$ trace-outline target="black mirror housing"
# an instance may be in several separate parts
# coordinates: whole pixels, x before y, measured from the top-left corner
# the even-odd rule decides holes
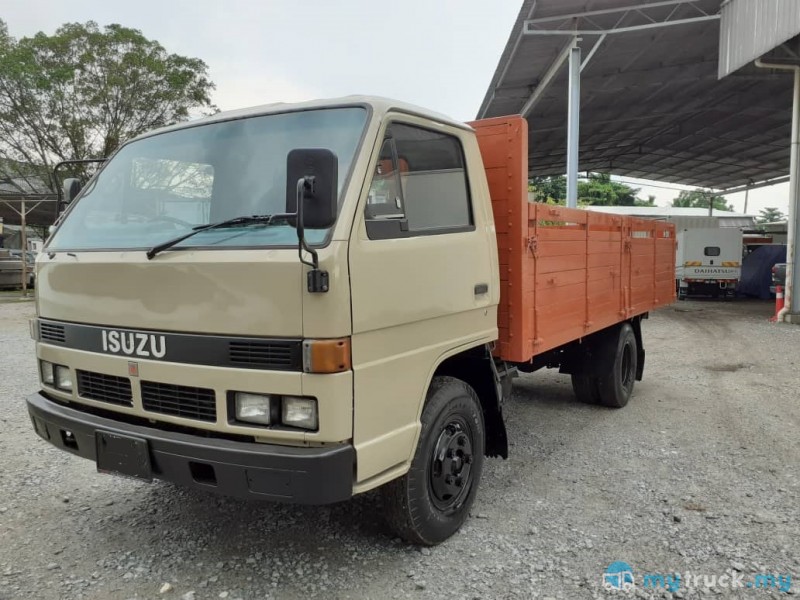
[[[293,149],[287,156],[286,207],[286,214],[298,213],[298,181],[305,178],[314,181],[312,185],[304,187],[301,227],[311,229],[327,229],[335,223],[338,211],[338,160],[336,155],[328,149]]]
[[[69,203],[73,201],[80,191],[82,187],[80,180],[76,178],[66,178],[63,183],[63,198],[64,202]]]

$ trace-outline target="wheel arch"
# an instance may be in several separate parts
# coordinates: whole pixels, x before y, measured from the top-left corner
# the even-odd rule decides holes
[[[506,428],[502,412],[502,404],[505,398],[510,395],[511,379],[514,373],[502,363],[498,366],[488,344],[482,344],[443,358],[438,364],[431,376],[428,386],[435,376],[450,376],[465,382],[475,391],[481,403],[485,428],[485,456],[508,458],[508,445]]]
[[[613,355],[610,350],[615,344],[621,328],[628,325],[632,328],[637,346],[637,367],[635,377],[637,381],[642,381],[645,363],[645,354],[641,321],[649,317],[647,312],[621,322],[617,323],[583,338],[578,342],[571,342],[564,347],[564,351],[553,358],[558,364],[560,374],[577,374],[598,375],[604,373],[610,369],[613,363]]]

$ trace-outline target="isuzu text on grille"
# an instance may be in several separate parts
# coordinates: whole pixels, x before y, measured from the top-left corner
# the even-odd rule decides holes
[[[117,354],[134,355],[142,357],[164,358],[166,351],[165,335],[158,335],[110,330],[103,329],[102,332],[102,351]]]

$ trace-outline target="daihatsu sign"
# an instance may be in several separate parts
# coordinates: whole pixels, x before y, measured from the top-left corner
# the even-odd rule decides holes
[[[800,34],[800,2],[796,0],[726,0],[721,7],[720,52],[718,75],[720,79],[726,76],[767,53]]]

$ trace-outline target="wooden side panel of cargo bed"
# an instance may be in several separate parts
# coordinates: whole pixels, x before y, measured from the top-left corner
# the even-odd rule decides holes
[[[624,246],[627,233],[623,227],[624,219],[619,216],[596,213],[587,213],[587,326],[593,329],[602,329],[614,324],[624,317],[624,295],[628,283],[623,281],[623,273],[627,273]]]
[[[533,274],[536,291],[534,313],[534,346],[532,355],[503,356],[507,361],[526,362],[534,355],[548,351],[674,301],[675,297],[674,275],[675,245],[674,225],[656,221],[528,202],[528,238],[531,252],[522,259],[529,264],[524,270]]]
[[[656,222],[655,239],[655,297],[654,302],[655,306],[660,306],[674,302],[676,294],[675,283],[676,234],[674,225],[663,222]]]
[[[489,119],[470,123],[476,130],[489,184],[497,235],[501,285],[497,355],[510,362],[528,362],[535,355],[548,351],[673,301],[675,297],[674,277],[675,243],[674,226],[668,223],[529,202],[527,198],[527,122],[518,116]]]
[[[587,318],[587,239],[588,213],[539,203],[528,203],[528,220],[529,238],[533,239],[531,250],[525,261],[533,263],[536,293],[534,353],[541,352],[543,348],[557,347],[584,335]]]

